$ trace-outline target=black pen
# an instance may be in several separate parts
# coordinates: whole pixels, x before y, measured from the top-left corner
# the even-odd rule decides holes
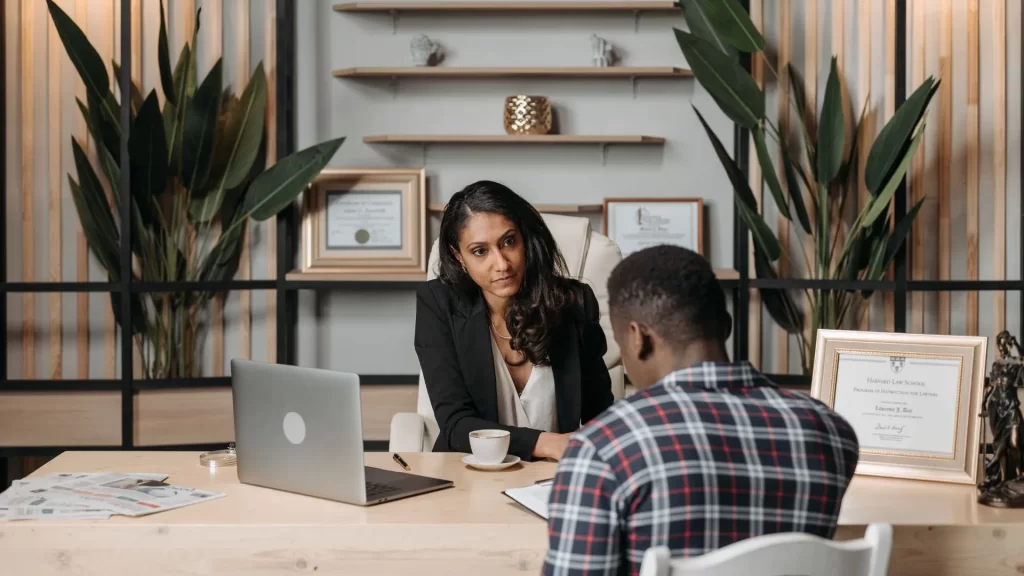
[[[396,453],[393,454],[393,459],[407,471],[411,471],[411,469],[407,463]]]

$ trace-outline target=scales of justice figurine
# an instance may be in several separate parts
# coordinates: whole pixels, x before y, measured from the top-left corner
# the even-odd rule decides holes
[[[1021,404],[1018,393],[1024,386],[1024,351],[1014,336],[1004,329],[996,338],[999,356],[993,363],[983,402],[983,414],[993,435],[991,456],[986,454],[982,481],[978,485],[979,493],[978,502],[990,506],[1004,508],[1024,508],[1024,451],[1021,446],[1022,419]]]

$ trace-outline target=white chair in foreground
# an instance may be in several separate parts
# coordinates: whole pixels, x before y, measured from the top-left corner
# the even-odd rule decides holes
[[[886,576],[892,544],[892,525],[879,523],[869,525],[863,538],[846,541],[836,541],[801,533],[783,533],[760,536],[737,542],[701,556],[672,560],[667,547],[654,547],[645,551],[639,576]]]
[[[605,236],[591,230],[589,219],[581,217],[547,214],[542,215],[564,257],[571,276],[587,284],[592,288],[599,303],[601,325],[605,333],[608,346],[604,359],[611,375],[613,396],[617,400],[623,396],[624,378],[620,352],[612,334],[608,310],[607,280],[612,270],[623,258],[617,245]],[[389,452],[430,452],[439,433],[439,429],[432,408],[421,371],[419,378],[417,413],[398,413],[393,416],[390,432]],[[438,241],[435,240],[430,250],[427,279],[436,278]]]

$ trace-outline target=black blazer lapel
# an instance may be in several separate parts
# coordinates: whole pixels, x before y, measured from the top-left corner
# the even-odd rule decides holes
[[[553,343],[551,353],[551,364],[555,385],[559,432],[563,433],[572,432],[579,428],[581,415],[580,410],[581,396],[580,351],[574,323],[567,318],[562,324]]]
[[[498,421],[496,383],[487,311],[482,296],[469,301],[461,300],[458,306],[458,311],[453,320],[456,344],[466,384],[469,389],[481,412],[480,416],[484,419]]]

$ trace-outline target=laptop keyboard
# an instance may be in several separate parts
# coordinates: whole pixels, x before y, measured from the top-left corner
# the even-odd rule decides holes
[[[396,491],[399,489],[394,486],[386,484],[381,484],[373,482],[366,482],[366,494],[367,498],[372,498]]]

